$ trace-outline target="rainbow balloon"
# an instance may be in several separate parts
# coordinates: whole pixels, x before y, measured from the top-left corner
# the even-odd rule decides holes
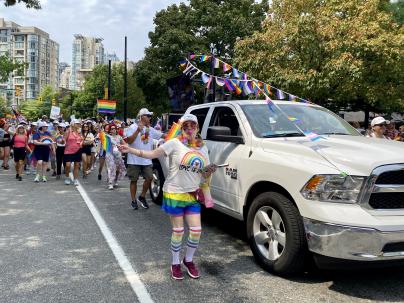
[[[172,126],[168,132],[165,140],[167,141],[172,139],[175,138],[181,134],[181,125],[180,123],[176,123],[174,122]]]

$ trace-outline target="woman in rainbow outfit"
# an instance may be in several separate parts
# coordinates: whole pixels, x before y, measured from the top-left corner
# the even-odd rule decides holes
[[[153,151],[145,151],[132,148],[125,145],[118,146],[122,152],[131,153],[139,157],[151,159],[157,158],[163,156],[169,157],[169,172],[163,187],[163,202],[162,209],[169,215],[172,226],[171,245],[172,258],[171,273],[173,279],[180,280],[184,278],[183,273],[181,268],[180,255],[184,233],[184,222],[185,220],[189,228],[189,235],[187,241],[185,256],[182,262],[191,278],[199,278],[199,272],[193,261],[193,256],[198,246],[202,230],[201,225],[201,206],[197,199],[196,193],[199,189],[204,181],[209,179],[216,168],[214,164],[209,164],[208,150],[198,133],[199,130],[197,116],[190,114],[185,114],[180,120],[180,135],[177,137],[168,141]]]

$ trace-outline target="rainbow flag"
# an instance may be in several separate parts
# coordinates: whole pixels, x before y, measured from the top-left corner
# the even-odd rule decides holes
[[[112,142],[111,137],[104,132],[103,131],[99,133],[99,137],[101,144],[102,148],[107,152],[112,152],[113,146]]]
[[[237,95],[240,95],[242,92],[242,90],[239,85],[239,81],[235,80],[230,80],[234,85],[235,87],[235,91]]]
[[[200,62],[205,62],[209,60],[210,58],[210,56],[202,55],[200,58]]]
[[[116,100],[97,100],[97,107],[98,113],[114,114],[116,111]]]
[[[181,125],[180,123],[176,123],[174,122],[167,134],[165,141],[171,140],[171,139],[175,138],[181,134]]]
[[[53,137],[47,136],[41,136],[39,141],[42,143],[51,144],[55,143],[52,138]]]

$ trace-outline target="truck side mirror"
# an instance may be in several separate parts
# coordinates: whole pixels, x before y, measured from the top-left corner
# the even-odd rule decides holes
[[[223,126],[212,126],[208,128],[207,135],[207,140],[225,142],[229,142],[237,144],[244,144],[244,138],[241,136],[232,136],[231,134],[231,130],[229,127]]]

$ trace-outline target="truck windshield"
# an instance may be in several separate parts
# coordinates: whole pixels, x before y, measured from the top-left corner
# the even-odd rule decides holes
[[[320,135],[347,135],[360,136],[361,134],[347,122],[335,114],[325,108],[310,106],[303,104],[290,103],[292,104],[279,104],[280,110],[275,106],[270,110],[267,104],[246,104],[241,106],[251,126],[255,136],[263,138],[276,137],[303,136],[302,132],[313,132]]]

